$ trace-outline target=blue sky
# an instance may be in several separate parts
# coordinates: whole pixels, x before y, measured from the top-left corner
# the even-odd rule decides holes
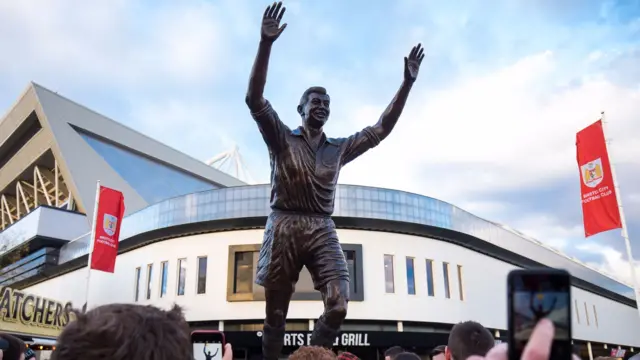
[[[312,85],[324,85],[332,96],[332,117],[325,131],[334,136],[347,135],[375,122],[402,80],[402,59],[416,42],[425,44],[427,55],[405,112],[391,137],[342,171],[341,182],[403,189],[448,201],[485,218],[506,224],[627,280],[629,268],[622,255],[623,242],[615,231],[585,240],[582,232],[578,174],[574,150],[575,132],[597,119],[600,110],[607,111],[612,144],[636,257],[640,258],[640,65],[640,1],[552,0],[522,1],[503,0],[467,1],[399,0],[392,2],[347,1],[331,2],[294,0],[285,2],[288,27],[274,47],[266,94],[289,126],[300,123],[295,108],[302,91]],[[0,1],[0,42],[6,55],[0,58],[0,107],[8,110],[30,79],[203,161],[237,144],[256,180],[268,181],[268,154],[243,102],[249,73],[259,37],[259,20],[268,2],[255,0],[107,1]]]

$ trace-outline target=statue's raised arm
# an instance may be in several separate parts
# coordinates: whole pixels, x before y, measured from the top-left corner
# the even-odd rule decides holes
[[[286,127],[280,120],[277,114],[273,109],[268,101],[264,97],[264,90],[266,83],[270,55],[273,43],[277,40],[287,26],[286,24],[280,25],[281,21],[286,10],[286,8],[282,6],[282,2],[274,3],[267,7],[262,17],[261,30],[261,37],[258,50],[251,73],[247,92],[245,100],[260,130],[264,140],[270,151],[278,151],[284,144],[283,135]]]
[[[395,96],[389,104],[375,125],[366,127],[361,131],[349,137],[346,141],[345,149],[342,158],[342,165],[345,165],[377,145],[389,135],[395,126],[403,111],[411,89],[414,83],[417,78],[420,66],[424,57],[424,49],[420,43],[412,48],[408,57],[404,57],[404,77],[401,85]]]
[[[411,89],[418,75],[420,66],[424,58],[424,49],[420,43],[412,48],[408,57],[404,57],[404,79],[398,91],[393,99],[381,116],[378,122],[372,128],[381,141],[389,135],[400,117],[404,108]]]

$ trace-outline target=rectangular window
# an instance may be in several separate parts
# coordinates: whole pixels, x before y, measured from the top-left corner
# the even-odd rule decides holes
[[[426,262],[426,268],[427,284],[427,288],[428,296],[432,296],[432,298],[435,294],[434,287],[433,266],[433,260],[427,259]]]
[[[198,262],[197,285],[197,294],[202,294],[206,293],[207,268],[207,257],[198,257]]]
[[[406,266],[407,286],[408,294],[413,295],[417,294],[416,293],[415,279],[414,258],[410,257],[406,257]]]
[[[355,251],[344,251],[344,255],[347,262],[347,267],[349,272],[350,280],[350,294],[354,294],[357,292],[358,286],[356,272],[357,267],[356,262],[356,255]]]
[[[450,291],[449,272],[449,263],[445,262],[443,262],[443,274],[444,284],[445,296],[446,298],[450,298]]]
[[[178,259],[178,272],[177,291],[177,295],[182,297],[185,293],[186,274],[187,272],[187,259],[185,258],[181,258],[183,259]]]
[[[597,327],[599,326],[598,321],[597,311],[596,308],[595,304],[593,305],[593,309],[595,325]]]
[[[135,269],[134,290],[134,300],[137,302],[139,299],[139,289],[140,285],[141,269],[142,268],[138,267]]]
[[[590,321],[588,311],[587,303],[585,301],[584,303],[585,313],[585,317],[587,325],[588,326],[590,325]]]
[[[168,269],[168,261],[165,261],[161,263],[161,275],[160,282],[161,280],[160,289],[160,296],[161,298],[165,296],[167,292]]]
[[[464,301],[464,295],[463,276],[463,270],[461,265],[457,265],[458,275],[458,284],[460,300]]]
[[[384,255],[384,262],[385,284],[385,293],[395,293],[394,278],[394,260],[393,255]]]
[[[580,324],[580,317],[579,310],[578,306],[577,299],[574,299],[574,306],[576,314],[576,319],[578,324]]]
[[[153,264],[148,264],[147,267],[147,275],[146,294],[146,299],[150,299],[151,298],[152,284],[152,280]]]
[[[259,258],[260,244],[253,244],[249,245],[233,245],[229,246],[227,265],[227,301],[265,301],[264,288],[256,284],[256,270]],[[364,301],[364,295],[362,269],[362,246],[346,244],[341,246],[349,275],[350,301]],[[315,290],[311,274],[307,268],[303,267],[299,275],[298,282],[291,300],[298,301],[322,300],[319,292]]]
[[[237,294],[248,293],[253,293],[253,275],[254,271],[253,260],[253,252],[247,252],[236,252],[235,255],[234,272],[235,272],[233,288],[233,292]]]

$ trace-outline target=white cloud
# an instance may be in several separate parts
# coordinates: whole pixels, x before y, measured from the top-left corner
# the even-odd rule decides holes
[[[593,263],[589,264],[610,275],[625,282],[630,285],[633,284],[630,265],[627,255],[610,247],[591,242],[586,242],[576,246],[577,249],[592,254],[601,255],[603,259],[601,263]],[[634,259],[636,275],[640,281],[640,262]]]
[[[57,79],[68,77],[74,79],[73,84],[91,83],[106,86],[117,86],[119,91],[152,88],[162,83],[166,85],[204,83],[215,75],[216,63],[222,43],[221,30],[217,27],[219,15],[215,7],[208,2],[198,1],[154,5],[154,9],[144,9],[139,2],[122,0],[98,1],[62,0],[57,1],[36,0],[32,1],[0,1],[0,38],[5,49],[11,49],[11,56],[0,57],[0,66],[5,69],[8,76],[28,76],[32,78],[16,78],[22,83],[32,80],[44,82],[53,77]]]
[[[601,110],[606,109],[609,121],[610,134],[614,139],[612,149],[617,161],[640,162],[640,147],[635,134],[640,133],[638,90],[622,88],[602,78],[585,77],[579,86],[559,90],[554,86],[558,75],[553,53],[545,52],[527,57],[504,69],[488,75],[469,79],[438,93],[420,92],[420,84],[430,79],[419,79],[408,105],[392,136],[368,155],[346,168],[342,178],[343,182],[392,186],[430,195],[452,202],[464,202],[469,195],[489,190],[514,189],[525,186],[538,186],[567,175],[577,173],[575,159],[575,133],[597,119]],[[354,112],[352,118],[357,127],[374,122],[387,104],[365,104]],[[400,177],[395,174],[407,174]]]
[[[583,228],[579,225],[568,227],[564,224],[560,223],[556,218],[548,214],[542,213],[524,214],[508,225],[527,235],[561,251],[571,245],[570,240],[585,236]]]

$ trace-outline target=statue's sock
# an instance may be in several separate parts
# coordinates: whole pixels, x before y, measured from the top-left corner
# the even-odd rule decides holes
[[[332,328],[325,324],[322,320],[318,320],[314,325],[314,330],[310,341],[310,345],[315,346],[321,346],[327,348],[332,348],[336,338],[338,335],[338,330]]]
[[[285,327],[272,327],[265,323],[264,325],[262,337],[262,351],[264,360],[278,360],[280,357],[280,355],[284,342]]]

